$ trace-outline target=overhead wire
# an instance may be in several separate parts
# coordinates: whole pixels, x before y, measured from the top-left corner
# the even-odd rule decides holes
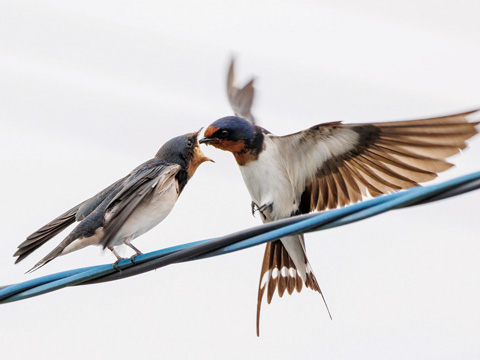
[[[395,193],[376,197],[371,199],[347,206],[322,212],[296,216],[250,228],[217,238],[198,241],[167,248],[136,256],[134,260],[128,259],[121,260],[115,267],[111,264],[93,266],[65,271],[44,276],[16,284],[0,287],[0,303],[7,303],[22,300],[71,286],[96,284],[105,282],[118,280],[137,275],[176,263],[201,259],[222,255],[266,243],[291,234],[304,233],[324,230],[345,225],[375,216],[391,210],[420,205],[442,200],[469,192],[480,188],[480,171],[437,184],[423,187],[419,186]]]

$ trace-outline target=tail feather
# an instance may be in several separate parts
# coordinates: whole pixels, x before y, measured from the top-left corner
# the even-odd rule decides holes
[[[26,240],[19,245],[17,250],[13,256],[19,256],[14,263],[18,263],[21,261],[49,240],[62,231],[67,227],[76,221],[76,214],[79,208],[84,203],[82,203],[69,210],[56,218],[29,236],[28,236]]]
[[[280,274],[278,284],[278,293],[281,298],[286,290],[288,290],[290,282],[290,277],[287,277],[287,273],[290,266],[290,263],[288,255],[285,250],[284,248],[280,253],[280,264],[282,264],[286,267],[280,267]],[[291,294],[291,291],[289,291],[289,294]],[[293,287],[292,290],[293,292]]]
[[[269,255],[269,263],[271,264],[268,275],[269,277],[267,287],[268,287],[267,292],[267,303],[270,304],[274,293],[277,287],[278,283],[280,266],[279,255],[279,251],[271,251]],[[276,250],[275,246],[273,250]]]
[[[29,270],[25,273],[31,273],[39,269],[57,257],[60,256],[64,248],[64,247],[57,246],[56,248],[55,248],[43,258]]]
[[[286,290],[290,296],[294,291],[301,292],[304,281],[306,287],[311,289],[320,293],[324,302],[330,318],[332,317],[323,294],[309,263],[304,254],[305,263],[304,265],[305,279],[302,278],[301,274],[281,240],[277,240],[266,245],[262,266],[258,292],[257,304],[256,327],[257,336],[259,336],[259,329],[261,305],[264,293],[267,291],[267,302],[269,305],[277,288],[278,294],[281,298]],[[302,237],[298,237],[296,241],[302,241]]]
[[[310,288],[315,291],[319,292],[325,305],[326,309],[331,320],[333,321],[332,316],[325,298],[322,292],[315,276],[312,269],[311,268],[310,263],[307,262],[307,278],[305,284],[308,288]]]
[[[36,246],[36,244],[32,244],[34,245],[27,248],[23,248],[20,254],[18,254],[18,249],[17,252],[13,255],[19,257],[15,260],[15,264],[19,263],[21,261],[28,256],[40,246],[42,245],[40,245]]]

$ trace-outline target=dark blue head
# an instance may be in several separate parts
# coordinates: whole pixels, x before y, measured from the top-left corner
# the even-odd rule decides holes
[[[175,137],[166,142],[159,150],[155,156],[156,157],[170,163],[174,163],[179,165],[187,172],[189,177],[193,176],[193,175],[200,164],[206,161],[213,161],[206,157],[200,149],[197,141],[199,132],[191,133]]]
[[[264,133],[263,129],[251,123],[244,119],[234,116],[229,116],[220,119],[212,123],[205,131],[204,136],[199,142],[216,147],[222,150],[229,151],[233,153],[238,163],[242,165],[257,158],[262,149]]]

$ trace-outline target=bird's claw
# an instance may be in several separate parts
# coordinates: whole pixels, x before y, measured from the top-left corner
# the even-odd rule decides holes
[[[258,212],[262,215],[265,216],[263,212],[265,210],[270,206],[272,205],[270,204],[264,204],[261,206],[259,206],[254,202],[252,200],[251,204],[251,208],[252,214],[255,218],[255,212],[259,211]]]
[[[117,271],[121,271],[122,270],[118,267],[118,263],[122,260],[124,259],[118,259],[112,264],[114,265],[112,265],[115,270]]]

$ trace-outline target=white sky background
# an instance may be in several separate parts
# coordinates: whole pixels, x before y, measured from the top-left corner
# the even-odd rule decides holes
[[[342,120],[353,122],[405,119],[458,112],[480,106],[480,3],[476,1],[316,1],[97,1],[68,2],[58,1],[0,1],[0,157],[2,196],[0,212],[3,233],[0,245],[0,284],[15,283],[54,272],[113,261],[115,257],[94,247],[59,258],[30,276],[23,274],[61,240],[64,233],[14,267],[12,253],[25,237],[51,219],[110,184],[153,155],[165,140],[195,130],[231,113],[224,92],[227,65],[232,52],[238,55],[238,74],[245,82],[252,73],[257,77],[258,95],[254,110],[260,123],[276,134],[286,134],[326,121]],[[263,306],[260,338],[255,337],[255,308],[263,246],[208,260],[176,265],[122,281],[93,286],[70,288],[24,301],[0,306],[1,353],[3,359],[60,358],[210,358],[394,359],[417,358],[431,359],[480,358],[480,283],[478,206],[480,199],[479,191],[450,200],[390,213],[344,227],[307,235],[308,255],[335,319],[330,322],[319,295],[308,290]],[[144,251],[221,235],[259,224],[250,214],[250,199],[232,156],[209,147],[204,151],[218,163],[202,165],[186,188],[168,219],[134,243]],[[452,159],[457,166],[440,176],[441,180],[480,170],[480,138],[475,138],[463,154]]]

